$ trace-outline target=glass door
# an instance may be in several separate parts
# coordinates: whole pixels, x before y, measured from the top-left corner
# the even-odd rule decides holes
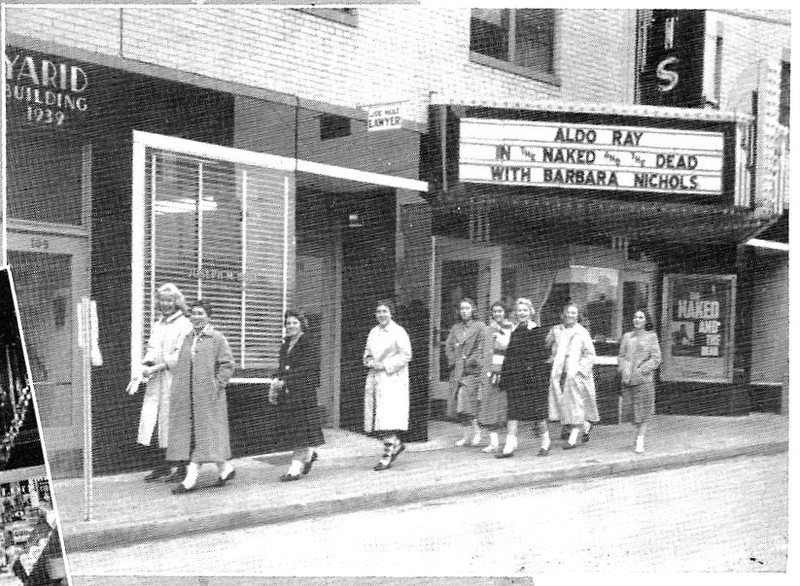
[[[502,267],[501,247],[442,237],[436,239],[435,293],[433,301],[433,310],[434,344],[438,343],[438,350],[431,353],[430,378],[432,382],[431,399],[450,400],[449,369],[445,353],[445,344],[451,327],[459,318],[458,310],[460,298],[470,297],[476,302],[480,319],[486,323],[490,304],[500,298]]]
[[[89,295],[88,258],[88,244],[86,238],[10,231],[8,235],[8,262],[13,270],[20,312],[45,446],[53,475],[57,477],[79,475],[82,464],[83,428],[83,394],[81,359],[77,341],[77,306],[81,297]]]

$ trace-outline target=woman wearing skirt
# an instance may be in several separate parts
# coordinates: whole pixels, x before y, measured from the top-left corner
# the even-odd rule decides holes
[[[658,368],[661,362],[661,354],[659,342],[656,333],[649,331],[651,323],[646,310],[637,310],[633,317],[633,331],[624,334],[620,347],[618,365],[622,378],[622,394],[623,414],[633,412],[633,421],[637,428],[635,453],[644,453],[644,436],[647,423],[654,413],[655,395],[654,371]]]

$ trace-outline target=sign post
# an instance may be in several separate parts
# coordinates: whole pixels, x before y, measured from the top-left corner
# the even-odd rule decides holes
[[[77,308],[78,312],[78,340],[82,358],[83,404],[84,450],[84,485],[85,509],[84,521],[90,521],[92,514],[93,468],[92,407],[91,380],[91,369],[93,362],[92,352],[96,347],[97,318],[94,302],[84,296]]]

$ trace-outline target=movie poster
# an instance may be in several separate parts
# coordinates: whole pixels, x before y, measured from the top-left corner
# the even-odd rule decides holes
[[[736,276],[732,275],[665,275],[663,293],[664,297],[661,341],[664,359],[661,371],[661,379],[671,381],[732,382],[732,367],[734,350],[733,327]]]

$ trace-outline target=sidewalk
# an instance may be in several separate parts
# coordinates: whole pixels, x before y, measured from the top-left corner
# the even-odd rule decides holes
[[[215,465],[203,466],[198,491],[178,496],[171,494],[172,484],[143,482],[144,472],[95,478],[92,521],[84,521],[84,488],[81,478],[53,481],[67,551],[105,549],[138,542],[182,536],[190,532],[219,531],[294,520],[301,517],[331,514],[440,498],[473,492],[560,483],[589,478],[637,473],[747,455],[770,454],[788,450],[788,417],[774,414],[754,414],[742,417],[656,416],[649,427],[645,455],[632,453],[635,432],[632,425],[607,425],[594,428],[590,442],[572,451],[562,451],[556,426],[550,426],[554,444],[548,457],[536,457],[538,445],[529,425],[520,425],[520,445],[514,458],[497,459],[474,448],[452,447],[462,430],[456,424],[434,421],[430,423],[429,442],[410,444],[391,469],[379,473],[372,470],[382,448],[377,441],[342,430],[325,430],[326,444],[318,449],[319,458],[309,475],[296,482],[282,483],[277,480],[289,461],[288,454],[236,459],[237,477],[222,489],[208,486],[217,478]]]

